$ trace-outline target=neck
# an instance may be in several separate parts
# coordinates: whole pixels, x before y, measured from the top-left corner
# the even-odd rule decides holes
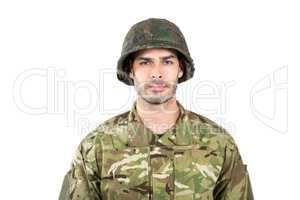
[[[174,97],[166,102],[161,104],[151,104],[147,102],[140,97],[138,97],[136,106],[137,112],[139,116],[147,127],[151,127],[155,126],[157,128],[151,128],[154,132],[159,133],[160,131],[160,133],[172,126],[176,121],[180,113],[179,112],[179,108],[176,101],[176,98]]]

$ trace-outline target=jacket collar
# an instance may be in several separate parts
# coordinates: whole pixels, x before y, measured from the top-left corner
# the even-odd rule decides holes
[[[175,124],[163,134],[160,139],[156,141],[161,145],[170,146],[178,145],[179,146],[190,145],[192,141],[191,141],[190,127],[190,122],[189,117],[185,109],[178,100],[176,100],[180,113],[177,119]],[[128,115],[128,145],[133,147],[136,146],[148,146],[154,143],[158,136],[153,133],[150,129],[146,127],[137,112],[136,106],[137,102],[135,101]]]

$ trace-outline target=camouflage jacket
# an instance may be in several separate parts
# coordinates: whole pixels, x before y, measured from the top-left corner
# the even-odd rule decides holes
[[[136,111],[136,101],[131,110],[107,120],[85,137],[79,146],[72,162],[71,168],[66,175],[60,194],[59,200],[98,200],[102,199],[113,200],[132,199],[137,200],[148,199],[163,200],[167,199],[186,200],[198,199],[213,200],[252,200],[253,196],[247,168],[243,163],[236,144],[231,136],[222,128],[207,118],[186,109],[177,101],[180,109],[180,115],[173,127],[168,129],[160,138],[143,124]]]

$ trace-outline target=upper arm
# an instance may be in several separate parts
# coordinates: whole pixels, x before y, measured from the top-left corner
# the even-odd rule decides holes
[[[101,199],[100,189],[99,166],[99,158],[97,146],[94,142],[94,140],[83,140],[77,149],[74,158],[73,157],[71,168],[65,176],[64,180],[59,199],[62,200],[86,200],[90,199],[94,200]]]
[[[222,170],[218,179],[216,187],[214,193],[215,199],[220,200],[230,200],[234,199],[245,200],[252,200],[254,199],[247,167],[243,162],[237,146],[232,139],[232,142],[225,146],[224,161]]]

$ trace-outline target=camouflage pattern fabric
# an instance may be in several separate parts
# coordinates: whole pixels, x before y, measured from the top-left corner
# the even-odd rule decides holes
[[[248,173],[233,138],[222,128],[207,118],[186,109],[177,101],[180,111],[180,115],[173,127],[168,129],[160,138],[144,125],[137,113],[135,101],[131,110],[107,120],[86,136],[79,146],[76,153],[70,169],[66,175],[61,191],[59,199],[64,200],[147,200],[151,199],[160,200],[194,200],[198,199],[213,200],[252,200],[253,196]]]

